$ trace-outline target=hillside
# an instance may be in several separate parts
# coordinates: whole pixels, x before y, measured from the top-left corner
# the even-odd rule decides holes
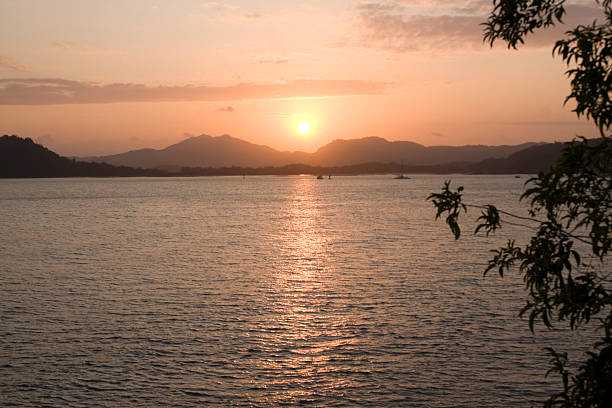
[[[81,162],[61,156],[34,142],[29,138],[24,139],[17,136],[3,135],[0,139],[0,178],[17,178],[66,177],[107,177],[130,176],[150,176],[161,175],[161,172],[154,170],[135,169],[127,167],[117,167],[106,164]]]
[[[466,166],[466,171],[470,173],[479,174],[511,174],[516,173],[533,174],[549,170],[553,163],[560,157],[561,151],[564,147],[566,143],[551,143],[548,144],[533,146],[515,153],[506,158],[498,159],[493,158],[482,161],[478,163]]]

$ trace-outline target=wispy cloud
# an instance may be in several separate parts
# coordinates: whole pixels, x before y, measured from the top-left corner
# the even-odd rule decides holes
[[[218,2],[208,1],[200,4],[203,9],[205,9],[207,14],[212,12],[215,16],[207,18],[211,21],[224,22],[238,22],[252,20],[259,20],[265,18],[262,14],[254,12],[248,12],[235,5],[231,5]]]
[[[235,111],[235,110],[232,106],[229,106],[225,107],[221,107],[215,110],[216,113],[234,113]]]
[[[209,19],[211,21],[233,23],[238,23],[248,21],[254,21],[252,22],[258,21],[264,19],[263,15],[256,13],[248,13],[244,14],[228,12],[219,13],[219,14]]]
[[[77,104],[131,102],[183,101],[210,101],[259,99],[299,98],[381,94],[392,85],[391,83],[371,81],[351,80],[331,80],[301,79],[283,83],[242,83],[230,86],[187,85],[177,86],[149,86],[141,84],[124,83],[102,84],[52,78],[28,78],[26,79],[0,79],[0,105],[32,105]]]
[[[201,7],[205,9],[224,10],[236,10],[240,7],[233,5],[210,1],[208,1],[206,2],[201,3]]]
[[[483,29],[482,24],[491,10],[491,2],[486,0],[387,0],[379,1],[359,2],[356,7],[359,14],[359,25],[362,32],[361,45],[385,49],[397,52],[405,52],[429,50],[449,50],[484,47],[482,39]],[[534,35],[528,37],[527,46],[549,46],[565,31],[576,24],[589,22],[601,15],[601,9],[590,5],[566,4],[567,15],[564,19],[567,25],[541,31]]]
[[[52,135],[48,134],[44,134],[42,135],[33,139],[38,143],[45,145],[47,145],[51,144],[55,142],[55,138]]]
[[[7,56],[4,56],[0,55],[0,68],[4,68],[16,71],[24,72],[28,70],[26,66],[18,62],[12,58]]]
[[[89,50],[85,47],[77,46],[76,44],[69,42],[57,41],[50,44],[50,48],[63,51],[77,51],[81,52]]]
[[[263,64],[279,64],[294,63],[298,62],[303,63],[312,61],[312,54],[308,53],[298,52],[291,52],[291,53],[276,55],[265,55],[259,56],[258,63]]]
[[[512,126],[529,127],[540,126],[551,127],[549,126],[566,127],[564,126],[574,127],[578,125],[581,126],[593,127],[594,126],[591,122],[574,120],[572,121],[511,121],[493,122],[489,122],[492,124],[506,126]]]
[[[48,46],[51,50],[70,53],[81,54],[114,54],[119,53],[113,49],[107,48],[90,46],[67,41],[56,41],[49,44]]]
[[[289,62],[289,59],[285,58],[280,58],[278,59],[264,59],[259,61],[260,63],[265,64],[284,64]]]

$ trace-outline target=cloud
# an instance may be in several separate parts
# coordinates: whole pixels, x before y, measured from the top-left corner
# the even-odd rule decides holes
[[[239,12],[242,7],[216,2],[208,1],[200,4],[206,10],[206,13],[215,13],[214,16],[209,18],[210,21],[225,22],[242,22],[250,20],[257,20],[265,18],[262,14],[254,12]]]
[[[592,127],[594,126],[593,123],[586,121],[580,121],[577,119],[572,121],[512,121],[492,122],[492,124],[500,125],[505,126],[524,126],[528,127],[539,126],[547,126],[545,127],[553,126],[566,127],[564,126],[574,127],[578,125]]]
[[[260,60],[259,62],[263,64],[284,64],[289,62],[289,59],[285,58],[281,58],[279,59],[268,59]]]
[[[308,53],[298,52],[292,52],[287,54],[267,55],[263,55],[259,57],[258,63],[263,64],[283,64],[299,62],[301,63],[308,62],[312,62],[312,54]]]
[[[232,12],[228,13],[229,12],[223,12],[225,13],[220,13],[213,17],[208,20],[210,21],[230,23],[238,23],[248,21],[252,21],[254,22],[265,18],[263,15],[256,13],[237,14]]]
[[[56,41],[49,44],[48,47],[52,50],[62,52],[80,54],[116,54],[121,53],[116,50],[109,48],[98,47],[86,45],[78,44],[73,42],[65,41]]]
[[[358,3],[359,25],[362,32],[361,45],[399,52],[408,52],[428,50],[448,50],[486,47],[482,41],[483,29],[481,24],[485,21],[492,8],[489,0],[398,0],[390,1],[363,2]],[[538,47],[552,45],[569,27],[590,22],[595,18],[602,16],[601,7],[573,4],[565,6],[567,13],[564,21],[567,25],[560,25],[554,28],[542,30],[527,37],[526,45]]]
[[[48,134],[44,134],[40,136],[35,138],[35,141],[40,144],[44,145],[53,144],[55,141],[54,137],[52,135]]]
[[[88,50],[84,47],[78,46],[76,44],[69,42],[57,41],[50,44],[51,48],[63,51],[77,51],[82,52]]]
[[[234,5],[224,4],[217,2],[208,1],[206,2],[201,3],[201,7],[205,9],[220,10],[235,10],[239,9],[239,7]]]
[[[232,106],[228,106],[226,107],[221,107],[215,110],[215,112],[220,113],[234,113],[235,111],[235,110]]]
[[[300,79],[283,83],[242,83],[230,86],[187,85],[175,86],[149,86],[141,84],[124,83],[102,84],[52,78],[40,78],[10,79],[0,79],[0,105],[36,105],[138,102],[183,101],[217,101],[232,100],[298,98],[380,94],[394,84],[384,82],[353,80],[332,80]]]
[[[443,1],[385,1],[381,2],[363,2],[356,5],[359,13],[364,45],[379,48],[400,52],[420,51],[426,49],[451,49],[482,44],[481,35],[482,30],[479,24],[485,19],[478,13],[473,11],[460,13],[459,9],[468,9],[471,3],[454,2],[454,7]],[[478,10],[479,6],[470,8]]]
[[[0,68],[5,68],[16,71],[24,72],[28,70],[26,66],[22,64],[17,62],[12,58],[5,56],[0,55]]]

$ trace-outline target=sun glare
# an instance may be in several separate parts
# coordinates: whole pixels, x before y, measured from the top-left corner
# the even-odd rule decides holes
[[[307,122],[301,122],[300,124],[299,122],[298,128],[301,134],[305,134],[309,132],[310,130],[310,124]]]

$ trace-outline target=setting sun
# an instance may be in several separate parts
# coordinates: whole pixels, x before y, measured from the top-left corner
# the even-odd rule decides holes
[[[307,122],[301,122],[298,126],[298,128],[301,134],[305,134],[309,132],[311,127],[310,128],[310,124]]]

